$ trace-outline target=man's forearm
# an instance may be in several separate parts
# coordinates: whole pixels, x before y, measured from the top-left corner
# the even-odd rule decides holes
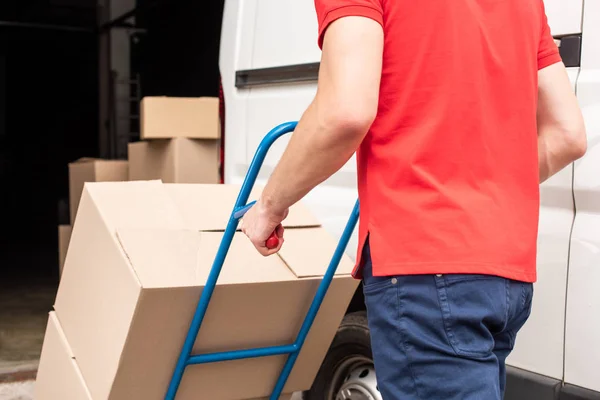
[[[546,142],[546,138],[542,136],[538,136],[538,149],[539,171],[539,182],[542,183],[548,179],[552,175],[551,170],[551,155],[550,157],[548,146]]]
[[[563,63],[556,63],[538,71],[538,94],[537,117],[538,139],[539,175],[540,183],[544,181],[580,157],[585,153],[587,144],[584,121],[568,76]]]
[[[314,100],[308,108],[299,122],[286,150],[263,192],[261,202],[278,214],[298,201],[317,185],[327,179],[342,167],[351,157],[356,150],[369,126],[358,127],[352,124],[328,123],[328,120],[318,108],[318,99]]]

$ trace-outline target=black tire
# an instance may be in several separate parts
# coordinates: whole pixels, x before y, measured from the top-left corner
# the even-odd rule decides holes
[[[372,353],[366,311],[360,311],[353,313],[347,314],[340,325],[333,341],[316,377],[310,390],[303,394],[305,400],[335,400],[335,394],[343,383],[346,372],[336,371],[340,368],[343,368],[344,361],[357,357],[368,359],[372,364]]]

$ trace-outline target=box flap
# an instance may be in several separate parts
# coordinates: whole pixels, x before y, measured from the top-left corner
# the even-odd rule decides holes
[[[338,243],[324,228],[303,228],[301,229],[290,229],[285,231],[284,236],[285,241],[279,253],[278,254],[288,266],[295,274],[298,278],[309,277],[318,277],[323,276],[330,262]],[[346,275],[351,274],[354,264],[348,256],[344,254],[336,271],[336,275]]]
[[[165,184],[166,189],[177,206],[186,224],[186,228],[207,231],[217,231],[225,229],[241,187],[241,185],[205,184]],[[319,220],[300,202],[291,208],[288,216],[283,224],[285,228],[320,226]],[[258,199],[262,191],[261,187],[255,186],[250,196],[250,201]]]
[[[261,256],[243,233],[239,232],[235,234],[220,275],[218,284],[231,284],[261,282],[271,282],[295,280],[295,275],[279,257],[265,257]],[[221,241],[223,232],[201,232],[201,241],[198,256],[198,262],[197,277],[200,282],[205,283],[207,279]]]
[[[184,227],[184,223],[177,209],[164,189],[163,184],[159,181],[138,181],[134,182],[102,182],[86,183],[84,189],[91,197],[107,225],[113,233],[118,228],[166,228],[175,229]]]
[[[196,267],[198,260],[198,253],[200,246],[200,232],[188,230],[158,229],[117,229],[117,237],[123,250],[127,256],[143,288],[179,287],[194,286],[198,284],[196,277]]]

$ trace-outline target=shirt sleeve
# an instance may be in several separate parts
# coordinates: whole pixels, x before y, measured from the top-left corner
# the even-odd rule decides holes
[[[551,34],[551,31],[548,23],[543,0],[540,0],[541,5],[542,21],[541,37],[538,49],[538,70],[539,70],[556,63],[562,61],[558,48]]]
[[[380,0],[315,0],[315,5],[318,21],[318,46],[322,49],[324,35],[327,28],[331,23],[340,18],[350,16],[360,16],[370,18],[374,20],[383,26],[383,8]]]

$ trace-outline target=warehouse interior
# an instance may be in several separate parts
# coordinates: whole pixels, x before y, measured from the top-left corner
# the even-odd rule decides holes
[[[16,373],[34,371],[41,347],[48,313],[52,306],[58,283],[58,224],[69,224],[68,163],[83,157],[126,158],[127,142],[139,139],[138,105],[142,96],[218,96],[219,86],[218,57],[223,1],[200,2],[191,0],[140,0],[136,1],[102,0],[1,0],[0,5],[0,179],[2,186],[0,201],[0,219],[2,226],[0,237],[0,383]]]

